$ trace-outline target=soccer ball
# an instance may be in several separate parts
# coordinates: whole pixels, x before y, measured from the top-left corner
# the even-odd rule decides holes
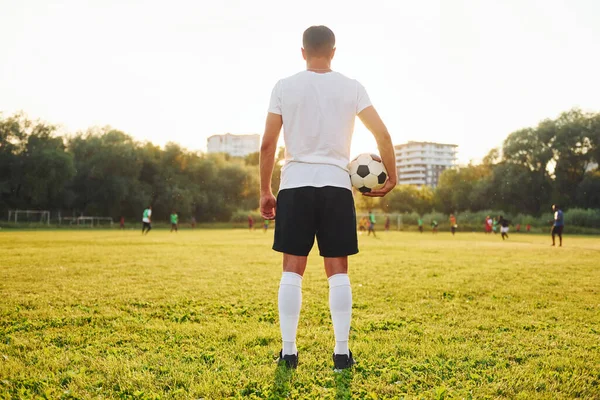
[[[363,153],[350,162],[349,167],[350,176],[353,187],[360,191],[362,193],[367,193],[382,188],[388,177],[387,172],[380,157],[374,154]]]

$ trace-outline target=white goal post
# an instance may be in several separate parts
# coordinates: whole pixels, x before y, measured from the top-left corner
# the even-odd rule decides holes
[[[81,225],[85,226],[89,224],[90,227],[99,226],[104,220],[104,222],[108,222],[112,227],[113,223],[113,219],[110,217],[85,216],[84,216],[81,216],[76,218],[76,222],[78,226]]]
[[[60,224],[69,223],[70,225],[85,226],[93,227],[102,225],[103,222],[107,222],[111,227],[114,223],[112,217],[84,216],[80,216],[78,217],[61,217],[59,220]]]
[[[34,222],[43,223],[49,225],[50,223],[50,211],[44,210],[8,210],[8,221],[14,221],[15,223],[22,222]]]

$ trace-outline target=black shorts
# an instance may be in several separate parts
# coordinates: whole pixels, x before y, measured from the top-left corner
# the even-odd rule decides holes
[[[151,223],[145,222],[143,222],[143,228],[146,229],[146,228],[151,229]]]
[[[358,253],[358,246],[354,200],[351,190],[342,188],[327,186],[325,187],[304,187],[280,190],[277,198],[276,219],[273,250],[297,256],[307,256],[311,251],[316,236],[321,257],[342,257]]]
[[[563,230],[563,226],[553,226],[552,231],[552,235],[562,235]]]

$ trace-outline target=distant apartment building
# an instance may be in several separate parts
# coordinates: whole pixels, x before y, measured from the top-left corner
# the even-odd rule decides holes
[[[226,153],[232,156],[239,157],[243,157],[252,153],[258,152],[260,148],[260,135],[256,134],[242,135],[235,135],[227,133],[228,134],[210,136],[207,140],[207,149],[208,153]]]
[[[398,172],[398,184],[413,185],[420,187],[427,186],[434,188],[437,186],[440,174],[445,170],[456,166],[456,161],[457,145],[426,142],[410,141],[407,143],[394,146]]]

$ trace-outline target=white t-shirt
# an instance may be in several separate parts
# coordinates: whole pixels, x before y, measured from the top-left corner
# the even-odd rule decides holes
[[[319,73],[303,71],[278,82],[273,89],[269,109],[270,113],[282,115],[285,147],[285,163],[282,169],[280,190],[306,186],[318,187],[331,186],[352,189],[347,167],[349,162],[351,142],[356,115],[369,106],[371,102],[365,89],[360,83],[337,72]]]

